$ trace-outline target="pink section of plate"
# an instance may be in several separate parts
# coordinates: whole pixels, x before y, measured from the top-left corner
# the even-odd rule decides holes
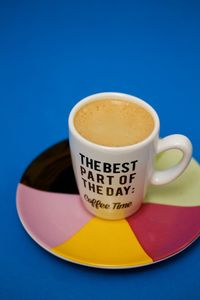
[[[158,261],[168,257],[182,250],[195,240],[200,234],[200,206],[188,207],[153,204],[143,204],[139,211],[135,214],[127,219],[132,229],[146,253],[155,261]]]
[[[81,202],[79,195],[64,194],[40,191],[26,186],[19,183],[17,191],[17,209],[21,218],[22,223],[30,234],[35,239],[45,247],[52,248],[57,246],[70,238],[88,222],[93,216],[86,211]]]

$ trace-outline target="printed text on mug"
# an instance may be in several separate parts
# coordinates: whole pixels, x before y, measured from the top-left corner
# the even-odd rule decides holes
[[[98,161],[93,159],[86,156],[79,152],[80,158],[80,168],[81,178],[84,188],[88,191],[92,192],[96,194],[108,196],[122,196],[134,193],[135,189],[134,182],[136,174],[137,160],[129,161],[131,162],[115,163],[110,163]],[[115,202],[117,203],[113,203],[113,209],[125,208],[121,203]],[[115,185],[112,184],[115,182]]]

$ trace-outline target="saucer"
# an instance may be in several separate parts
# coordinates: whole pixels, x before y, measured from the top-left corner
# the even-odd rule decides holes
[[[17,189],[17,209],[20,220],[25,229],[35,242],[52,254],[71,262],[91,267],[117,269],[143,266],[161,261],[177,254],[186,248],[200,236],[200,168],[198,163],[193,159],[185,172],[175,181],[164,186],[150,187],[146,196],[145,201],[139,211],[130,217],[117,221],[104,220],[93,216],[83,207],[77,188],[72,167],[68,141],[63,141],[48,149],[36,158],[28,167],[22,177]],[[171,150],[157,156],[156,168],[161,169],[169,167],[179,161],[181,156],[177,150]]]

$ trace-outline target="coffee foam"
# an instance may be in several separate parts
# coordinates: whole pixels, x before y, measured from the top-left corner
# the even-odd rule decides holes
[[[112,147],[120,147],[135,144],[147,138],[152,132],[154,128],[154,121],[152,115],[145,109],[141,106],[135,103],[127,101],[115,99],[104,99],[106,100],[101,100],[90,102],[83,106],[76,114],[74,120],[74,124],[77,131],[86,139],[97,144]]]

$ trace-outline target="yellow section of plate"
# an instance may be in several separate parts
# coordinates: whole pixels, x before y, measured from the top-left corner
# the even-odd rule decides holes
[[[153,203],[169,205],[184,206],[200,206],[200,167],[198,163],[193,159],[192,159],[188,167],[181,176],[174,181],[168,184],[159,186],[153,186],[149,187],[144,203]],[[160,170],[168,168],[178,163],[182,157],[182,153],[177,150],[170,150],[165,152],[158,155],[156,161],[156,168]]]
[[[87,265],[101,267],[116,267],[137,266],[152,263],[153,261],[146,253],[138,241],[126,220],[112,221],[103,220],[95,217],[86,224],[86,225],[69,240],[62,244],[52,249],[55,254],[72,261]]]

